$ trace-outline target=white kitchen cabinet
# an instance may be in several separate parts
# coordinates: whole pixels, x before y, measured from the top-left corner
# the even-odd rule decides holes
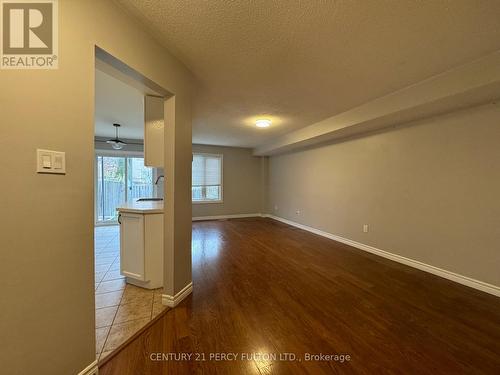
[[[163,213],[152,212],[129,212],[119,207],[120,237],[120,273],[126,277],[126,282],[140,287],[151,289],[158,288],[163,286]]]
[[[162,168],[164,164],[164,98],[152,96],[145,96],[144,103],[145,122],[144,131],[144,161],[146,166]]]

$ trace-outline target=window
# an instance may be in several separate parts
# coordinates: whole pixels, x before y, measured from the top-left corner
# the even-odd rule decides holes
[[[192,173],[192,201],[196,203],[199,202],[222,202],[222,155],[206,154],[201,154],[195,153],[193,154]]]

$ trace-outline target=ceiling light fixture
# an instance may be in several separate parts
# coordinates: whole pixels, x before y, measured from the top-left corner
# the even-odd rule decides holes
[[[113,139],[107,140],[106,143],[111,144],[112,148],[116,150],[120,150],[121,149],[128,144],[122,141],[118,138],[118,128],[122,125],[115,123],[113,125],[115,128],[115,138]]]
[[[257,121],[256,119],[255,125],[260,128],[265,128],[270,126],[271,124],[271,120],[267,119],[258,119]]]

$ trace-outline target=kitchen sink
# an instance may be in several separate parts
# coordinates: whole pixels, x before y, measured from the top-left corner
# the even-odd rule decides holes
[[[146,201],[163,201],[163,198],[139,198],[138,197],[137,202]]]

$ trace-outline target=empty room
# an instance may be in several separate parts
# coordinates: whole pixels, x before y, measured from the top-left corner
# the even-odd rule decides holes
[[[259,0],[0,0],[0,169],[2,173],[0,234],[3,294],[0,305],[0,374],[13,375],[317,374],[500,374],[500,2],[495,0],[333,0],[329,1]]]

